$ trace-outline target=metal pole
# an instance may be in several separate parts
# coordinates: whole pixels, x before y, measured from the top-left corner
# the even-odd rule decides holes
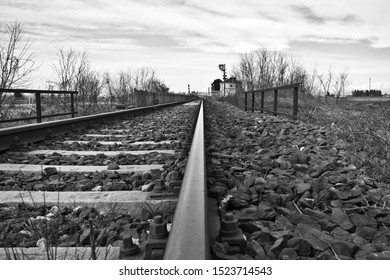
[[[247,111],[247,92],[244,92],[245,96],[245,104],[244,111]]]
[[[277,116],[277,104],[278,90],[274,90],[274,108],[273,112],[274,110],[274,115]]]
[[[293,115],[294,119],[297,119],[298,111],[298,86],[293,88]]]
[[[224,97],[226,94],[226,83],[225,85],[226,77],[226,71],[224,68],[223,74],[224,72],[223,76],[223,80],[224,90]]]
[[[36,109],[37,119],[37,123],[41,123],[42,121],[41,103],[41,96],[39,92],[37,92],[36,94],[35,92],[36,104]]]
[[[264,109],[264,98],[265,92],[263,91],[261,91],[261,113],[265,112],[263,111]]]
[[[252,92],[252,114],[254,112],[255,102],[255,92]]]
[[[74,99],[74,95],[75,94],[71,93],[71,108],[72,118],[76,117],[75,116],[75,112]]]

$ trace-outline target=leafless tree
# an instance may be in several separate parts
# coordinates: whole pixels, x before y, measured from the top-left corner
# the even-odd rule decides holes
[[[29,38],[24,37],[26,36],[24,25],[18,21],[8,23],[0,22],[0,88],[8,88],[25,86],[29,81],[31,74],[39,68],[36,64],[36,57],[34,53],[30,51],[32,44]],[[0,92],[0,110],[6,96],[6,94]]]
[[[78,91],[77,102],[78,109],[82,109],[83,113],[90,113],[93,108],[97,106],[100,97],[105,84],[104,79],[97,71],[92,70],[91,64],[88,55],[87,51],[79,52],[71,48],[69,49],[59,48],[57,56],[58,60],[57,64],[53,64],[52,67],[56,76],[54,83],[59,90],[74,90]],[[69,99],[66,95],[63,100],[64,106],[68,103],[69,105]]]
[[[330,90],[334,76],[334,71],[331,65],[326,72],[321,74],[317,76],[320,82],[320,84],[324,93],[325,97],[325,101],[327,102],[327,98],[330,93]]]
[[[253,89],[259,89],[291,83],[303,82],[306,72],[297,59],[284,53],[276,51],[271,51],[265,48],[260,49],[249,53],[241,54],[239,60],[239,61],[233,68],[232,74],[239,80],[242,81],[248,90]]]
[[[312,72],[307,71],[305,72],[305,76],[302,83],[301,87],[304,93],[308,94],[309,95],[316,95],[316,93],[320,90],[318,89],[319,87],[317,82],[318,78],[318,73],[317,68],[314,68],[310,71]]]
[[[345,95],[345,90],[350,84],[349,77],[349,73],[348,69],[343,69],[345,70],[340,71],[336,77],[335,81],[333,85],[333,91],[336,97],[336,103],[337,103],[341,94]]]
[[[157,76],[157,72],[153,68],[148,67],[144,67],[134,70],[120,71],[117,77],[113,77],[108,73],[105,74],[105,79],[107,87],[108,94],[111,102],[119,102],[123,104],[129,104],[134,105],[135,100],[134,95],[134,91],[151,92],[168,92],[169,88]]]
[[[54,82],[59,90],[76,90],[77,84],[79,79],[81,75],[90,69],[90,64],[86,50],[80,53],[76,51],[71,48],[67,50],[63,48],[59,48],[57,55],[57,64],[53,64],[52,68],[56,76]]]
[[[239,61],[237,65],[233,66],[233,71],[232,69],[233,76],[234,76],[239,80],[243,82],[243,85],[246,90],[253,90],[255,86],[255,80],[257,79],[256,66],[256,62],[254,53],[253,52],[251,53],[245,53],[240,55]]]

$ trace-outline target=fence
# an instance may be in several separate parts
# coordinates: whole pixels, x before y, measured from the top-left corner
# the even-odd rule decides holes
[[[75,100],[74,95],[79,93],[76,91],[62,91],[42,90],[20,89],[0,89],[0,93],[7,93],[22,94],[24,93],[35,94],[35,105],[36,117],[30,117],[11,119],[0,120],[0,123],[7,123],[9,122],[24,121],[37,119],[37,123],[41,123],[43,118],[54,117],[60,116],[71,115],[73,119],[77,113],[75,110]],[[42,115],[42,109],[41,94],[66,94],[64,95],[70,94],[70,99],[71,111],[57,114],[46,115]]]
[[[271,113],[275,115],[279,115],[277,114],[291,116],[295,119],[297,119],[298,111],[298,97],[299,87],[300,83],[293,84],[282,86],[268,88],[264,89],[249,91],[244,92],[245,97],[245,101],[244,110],[251,109],[252,113],[256,109],[263,113],[264,112]],[[293,110],[292,115],[278,111],[278,92],[281,90],[285,90],[287,89],[293,89],[293,105],[292,103]],[[268,110],[264,108],[265,92],[273,92],[274,96],[273,101],[273,110]],[[260,108],[255,108],[255,96],[256,92],[261,94],[260,101]],[[248,94],[251,94],[251,106],[248,106]]]
[[[137,107],[149,106],[154,105],[174,102],[178,102],[192,99],[195,97],[192,95],[180,94],[166,93],[150,92],[138,90],[134,90],[133,98],[134,106]]]

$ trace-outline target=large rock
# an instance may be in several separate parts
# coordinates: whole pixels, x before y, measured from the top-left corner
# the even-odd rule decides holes
[[[312,247],[310,243],[305,239],[295,237],[290,239],[289,239],[287,243],[287,247],[292,248],[301,256],[302,256],[306,257],[311,255],[312,253]]]
[[[377,224],[376,220],[372,217],[368,215],[352,214],[349,217],[353,225],[357,226],[355,227],[364,226],[374,226]]]
[[[361,226],[357,227],[355,232],[359,237],[364,238],[364,239],[369,241],[373,240],[373,239],[376,235],[377,234],[377,230],[371,227],[367,226]]]
[[[332,221],[339,225],[339,226],[345,230],[349,231],[353,229],[354,227],[354,226],[351,222],[348,215],[340,208],[333,208],[332,211],[332,215],[331,217]]]
[[[289,215],[288,218],[291,223],[295,225],[302,224],[304,224],[315,229],[320,230],[321,228],[320,224],[313,218],[310,216],[305,214],[301,214],[294,212]]]
[[[295,230],[295,232],[304,238],[312,247],[312,248],[317,250],[322,251],[326,249],[330,246],[330,241],[334,240],[331,236],[321,231],[311,227],[304,224],[298,224]]]
[[[54,175],[58,173],[56,168],[54,167],[46,167],[45,169],[44,167],[44,171],[43,169],[45,175],[48,176]]]
[[[295,260],[299,259],[299,257],[295,249],[291,248],[285,248],[280,252],[279,257],[279,259],[286,260]]]

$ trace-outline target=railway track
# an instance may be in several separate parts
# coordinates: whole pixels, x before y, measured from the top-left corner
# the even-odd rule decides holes
[[[200,102],[196,101],[182,105],[149,113],[138,112],[119,121],[111,121],[95,126],[91,117],[87,119],[87,127],[53,136],[53,131],[62,129],[47,123],[43,129],[50,129],[44,140],[33,143],[25,143],[28,134],[21,128],[11,129],[12,134],[4,136],[3,147],[9,142],[10,150],[0,154],[1,221],[1,234],[2,247],[6,247],[2,258],[52,259],[71,258],[95,258],[114,259],[121,258],[148,259],[163,258],[164,250],[160,247],[166,245],[165,235],[170,226],[177,201],[186,165],[196,165],[192,159],[187,160],[194,128],[198,114]],[[58,126],[76,128],[74,125],[59,120]],[[43,137],[31,127],[24,127],[38,137]],[[192,182],[192,178],[185,175],[183,186]],[[141,251],[134,255],[134,250],[141,244]],[[9,141],[16,136],[20,139]],[[199,113],[199,118],[203,119],[203,114]],[[158,231],[163,228],[164,234]],[[152,107],[147,111],[155,111]]]
[[[390,259],[390,231],[389,186],[365,175],[364,167],[352,165],[345,150],[347,143],[333,138],[327,129],[269,115],[251,115],[225,104],[202,101],[202,106],[182,105],[175,114],[170,110],[163,119],[157,112],[144,116],[137,116],[97,128],[90,127],[79,132],[77,142],[74,133],[57,136],[51,135],[40,144],[26,145],[16,142],[11,145],[11,151],[1,155],[1,161],[15,166],[12,170],[3,171],[2,176],[8,172],[14,176],[1,181],[1,219],[7,213],[13,215],[20,210],[27,211],[29,217],[18,217],[19,225],[1,224],[0,241],[5,238],[4,229],[15,229],[26,241],[29,229],[38,228],[43,236],[51,226],[50,219],[57,215],[74,222],[64,226],[56,225],[55,230],[62,233],[59,244],[52,247],[67,258],[138,259],[341,259]],[[8,247],[7,258],[38,257],[47,258],[50,254],[44,245],[49,238],[25,245],[41,246],[41,249],[24,248],[16,253]],[[41,169],[38,175],[23,175],[23,167],[31,165],[31,157]],[[12,189],[13,199],[19,203],[19,208],[13,208],[3,188]],[[43,194],[44,199],[38,207],[25,207],[26,201],[37,205]],[[51,176],[55,176],[42,184],[34,182]],[[30,189],[21,191],[20,181]],[[72,163],[75,170],[64,170]],[[165,133],[155,133],[158,126]],[[186,113],[193,116],[184,121]],[[154,124],[147,125],[149,116]],[[63,207],[55,207],[60,200]],[[75,193],[80,199],[75,203]],[[65,192],[72,193],[65,199]],[[81,243],[74,243],[73,236]]]

